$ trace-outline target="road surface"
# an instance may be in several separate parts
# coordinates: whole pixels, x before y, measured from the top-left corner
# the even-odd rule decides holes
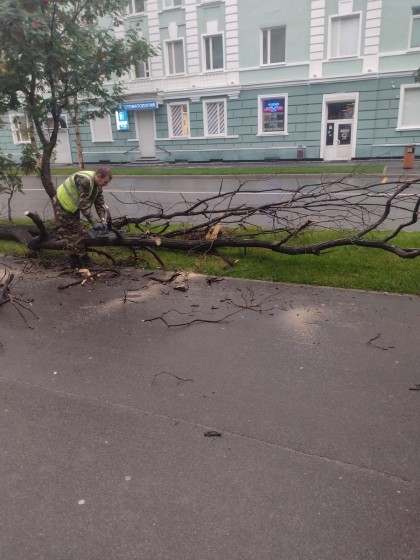
[[[166,209],[183,209],[186,202],[193,202],[216,194],[221,190],[225,192],[235,190],[242,183],[242,190],[254,192],[243,193],[238,199],[237,203],[253,206],[264,204],[285,202],[289,201],[298,187],[313,185],[316,193],[317,186],[324,183],[323,188],[334,192],[334,199],[340,200],[341,208],[349,193],[350,188],[372,186],[363,196],[363,203],[376,212],[382,208],[388,199],[387,187],[382,176],[360,176],[347,179],[343,182],[341,176],[275,176],[253,177],[169,176],[120,176],[116,175],[105,192],[107,202],[113,216],[127,215],[133,218],[149,213],[158,205]],[[31,177],[24,179],[24,196],[17,194],[12,203],[13,216],[17,218],[24,215],[25,210],[36,211],[44,220],[52,217],[51,205],[39,179]],[[327,224],[331,227],[350,227],[354,225],[348,212],[340,213],[337,205],[326,210],[325,206],[303,210],[300,214],[322,221],[325,214],[329,216]],[[388,229],[396,224],[407,221],[407,213],[402,207],[412,208],[420,193],[420,185],[415,185],[398,197],[398,207],[392,215],[393,222],[389,220],[380,225],[384,229]],[[6,216],[6,199],[4,194],[0,199],[0,214]],[[66,178],[55,176],[54,179],[57,186]],[[266,220],[260,219],[255,222],[259,225],[268,225]],[[407,229],[420,230],[419,224],[414,224]],[[226,208],[225,201],[218,210]],[[331,220],[336,216],[340,217],[336,220]],[[354,198],[353,202],[362,199]]]

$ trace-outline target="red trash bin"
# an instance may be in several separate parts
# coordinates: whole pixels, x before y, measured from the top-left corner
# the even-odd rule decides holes
[[[406,145],[404,149],[404,153],[403,166],[404,169],[413,169],[414,165],[415,155],[415,145]]]

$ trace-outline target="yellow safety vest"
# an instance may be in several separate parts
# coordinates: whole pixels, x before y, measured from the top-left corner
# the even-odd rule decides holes
[[[81,175],[87,178],[90,182],[89,198],[91,196],[94,188],[94,181],[95,171],[80,171],[67,178],[65,182],[60,185],[57,189],[57,198],[61,206],[68,212],[72,213],[76,212],[79,208],[78,204],[80,196],[74,181],[75,175]]]

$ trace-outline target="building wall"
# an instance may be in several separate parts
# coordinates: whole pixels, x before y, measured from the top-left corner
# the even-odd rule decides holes
[[[409,43],[412,21],[412,7],[420,7],[420,0],[399,0],[397,10],[395,0],[298,0],[290,10],[290,0],[264,0],[264,10],[256,0],[184,0],[181,7],[163,9],[163,0],[147,0],[147,13],[128,16],[123,25],[115,30],[116,36],[122,36],[127,26],[140,25],[144,37],[161,50],[150,62],[151,78],[136,79],[131,75],[126,81],[126,102],[153,100],[160,106],[154,113],[155,136],[149,140],[156,146],[156,159],[163,161],[181,161],[296,159],[302,147],[306,159],[322,158],[322,143],[325,132],[325,95],[346,94],[357,96],[358,104],[356,144],[354,158],[400,157],[406,143],[420,143],[420,123],[413,127],[399,127],[398,120],[404,85],[414,83],[413,74],[420,66],[420,48],[411,49]],[[113,129],[111,142],[93,142],[89,125],[81,127],[84,156],[87,164],[101,161],[130,162],[141,158],[142,147],[139,143],[139,115],[129,110],[129,131],[116,131],[115,115],[110,115]],[[287,101],[287,133],[275,135],[259,134],[259,96],[284,97]],[[360,13],[360,34],[357,54],[349,56],[332,56],[332,25]],[[261,42],[261,29],[286,26],[285,61],[270,65],[262,65]],[[222,137],[205,137],[204,102],[209,100],[226,102],[227,129]],[[203,50],[203,34],[222,34],[224,45],[224,69],[206,72]],[[167,76],[167,56],[165,40],[184,39],[186,73],[172,76]],[[170,106],[174,102],[188,106],[190,137],[170,138]],[[20,147],[10,143],[10,131],[7,126],[0,133],[0,147],[18,157]],[[71,128],[73,162],[77,159]]]

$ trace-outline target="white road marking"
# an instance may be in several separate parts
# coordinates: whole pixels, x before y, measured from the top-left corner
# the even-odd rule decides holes
[[[219,191],[177,191],[155,190],[137,190],[133,189],[127,190],[108,190],[105,191],[105,196],[107,193],[132,194],[154,194],[177,195],[215,195],[219,194]],[[380,198],[383,197],[390,197],[391,195],[387,193],[367,193],[354,191],[342,191],[342,192],[331,193],[338,197],[359,196],[367,196]],[[295,191],[284,191],[268,192],[264,191],[256,192],[239,191],[238,195],[246,196],[259,196],[262,194],[266,196],[289,195],[295,194]],[[397,197],[405,197],[418,196],[420,193],[402,193],[397,195]],[[28,188],[23,191],[36,191],[45,192],[43,188]],[[221,195],[226,194],[230,195],[231,190],[227,192],[222,192]]]

